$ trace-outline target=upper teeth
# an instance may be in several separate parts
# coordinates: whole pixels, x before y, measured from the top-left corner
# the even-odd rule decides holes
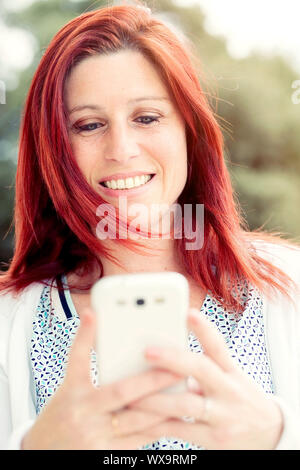
[[[151,179],[151,175],[143,175],[139,176],[131,177],[125,179],[111,180],[103,182],[103,184],[107,187],[111,189],[127,189],[135,187],[142,185],[146,183]]]

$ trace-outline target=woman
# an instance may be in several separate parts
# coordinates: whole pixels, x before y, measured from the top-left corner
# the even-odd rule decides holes
[[[41,61],[31,84],[23,117],[16,182],[15,226],[16,232],[15,253],[8,270],[1,278],[1,433],[2,448],[33,449],[255,449],[300,448],[299,371],[299,248],[275,236],[247,231],[235,206],[231,184],[224,160],[222,134],[201,88],[186,45],[147,9],[139,6],[119,6],[104,8],[81,15],[62,28],[52,40]],[[97,365],[94,350],[95,316],[90,307],[90,288],[101,276],[144,271],[176,271],[186,276],[190,289],[190,309],[188,319],[190,349],[184,352],[165,348],[159,351],[149,348],[145,353],[151,367],[148,371],[107,386],[97,386]],[[143,238],[97,237],[98,208],[102,203],[117,209],[121,195],[126,195],[129,210],[137,202],[147,209],[153,204],[167,205],[204,204],[204,240],[201,249],[186,250],[186,237],[157,239],[147,237],[147,216],[142,225]],[[186,393],[169,395],[164,389],[186,377],[190,377]],[[128,213],[121,211],[116,214],[121,221]],[[161,231],[158,217],[155,227],[156,233]]]

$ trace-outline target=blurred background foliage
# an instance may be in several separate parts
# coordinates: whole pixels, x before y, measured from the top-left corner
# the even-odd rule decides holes
[[[145,3],[161,18],[172,23],[184,32],[193,43],[202,68],[199,80],[210,95],[210,100],[224,133],[226,159],[236,193],[245,217],[251,230],[263,225],[266,231],[274,230],[283,232],[286,237],[300,237],[300,144],[299,117],[300,107],[292,103],[292,82],[298,78],[295,70],[280,56],[265,57],[256,53],[239,60],[232,58],[227,52],[225,38],[209,35],[204,28],[204,16],[199,6],[180,6],[171,0],[152,0]],[[14,181],[16,169],[20,120],[28,89],[35,70],[51,38],[67,21],[84,12],[112,3],[106,1],[50,0],[37,0],[23,11],[13,11],[2,7],[1,12],[6,26],[23,28],[35,37],[35,54],[31,65],[24,70],[19,71],[17,86],[6,92],[6,104],[0,105],[0,261],[8,261],[13,255],[14,235],[12,223],[14,196]]]

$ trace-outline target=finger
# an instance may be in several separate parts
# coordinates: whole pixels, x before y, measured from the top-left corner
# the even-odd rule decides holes
[[[131,435],[127,437],[124,437],[110,441],[110,445],[106,446],[105,450],[137,450],[141,449],[146,446],[150,447],[155,440],[152,435],[148,435],[147,431]]]
[[[69,353],[67,371],[66,369],[65,381],[69,381],[73,387],[84,384],[88,385],[91,384],[90,367],[90,353],[95,340],[96,324],[96,316],[91,308],[85,308],[80,316],[80,325],[77,332]]]
[[[212,432],[212,428],[207,424],[199,422],[195,423],[186,423],[180,420],[176,419],[171,419],[154,426],[146,430],[147,438],[151,437],[151,441],[155,441],[159,439],[164,436],[180,439],[186,441],[190,444],[195,445],[200,447],[211,448],[213,441]]]
[[[150,369],[144,372],[105,386],[100,389],[97,399],[103,411],[110,412],[120,409],[128,405],[133,401],[147,395],[158,391],[183,381],[183,377],[171,371],[162,370],[158,368]]]
[[[202,387],[201,387],[199,383],[193,376],[189,376],[187,379],[186,383],[188,391],[201,395],[204,395],[204,391]]]
[[[113,419],[115,420],[115,424],[113,426],[112,417],[111,413],[108,416],[108,420],[110,421],[111,433],[111,438],[117,438],[124,437],[144,431],[148,428],[163,422],[166,418],[164,416],[158,413],[152,412],[148,412],[143,410],[126,408],[122,411],[113,414]]]
[[[156,347],[154,348],[147,348],[145,352],[145,358],[154,366],[171,371],[183,376],[193,376],[199,383],[205,394],[211,394],[220,391],[225,386],[226,378],[221,368],[213,361],[208,357],[203,354],[196,354],[190,351],[180,350],[173,348],[160,348]]]
[[[148,433],[148,430],[146,430],[141,432],[127,436],[115,439],[110,441],[109,446],[110,447],[106,446],[105,450],[137,450],[141,449],[146,446],[147,450],[157,439],[154,438],[153,433],[152,435]]]
[[[229,372],[236,368],[236,365],[231,356],[228,348],[221,334],[213,324],[202,314],[195,309],[190,309],[188,317],[188,327],[192,329],[195,335],[203,347],[205,354],[209,357],[225,371]]]
[[[160,414],[166,418],[175,418],[192,417],[200,420],[204,418],[205,414],[205,400],[202,396],[187,392],[185,393],[157,393],[135,401],[130,404],[128,408],[142,410],[145,412]]]

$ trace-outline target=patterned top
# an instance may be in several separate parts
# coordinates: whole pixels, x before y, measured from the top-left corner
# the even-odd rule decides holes
[[[39,413],[61,383],[63,379],[69,350],[71,346],[80,321],[68,289],[60,296],[61,305],[64,316],[58,314],[51,305],[50,286],[45,286],[42,292],[39,303],[33,321],[33,329],[30,354],[36,393],[36,412]],[[243,370],[252,377],[255,381],[267,393],[274,393],[269,361],[265,344],[265,336],[262,309],[263,301],[257,289],[244,284],[239,286],[242,290],[244,305],[243,315],[237,316],[234,311],[227,310],[208,292],[200,311],[207,316],[209,320],[215,324],[224,337],[232,356]],[[163,436],[157,441],[148,444],[140,449],[162,450],[181,449],[204,449],[174,437]],[[95,351],[91,350],[91,377],[94,385],[98,386],[98,370],[97,359]],[[196,353],[202,353],[202,349],[196,337],[190,332],[188,338],[188,345],[190,350]],[[67,286],[67,279],[63,275],[62,280]],[[186,421],[190,421],[190,417],[182,417]]]

